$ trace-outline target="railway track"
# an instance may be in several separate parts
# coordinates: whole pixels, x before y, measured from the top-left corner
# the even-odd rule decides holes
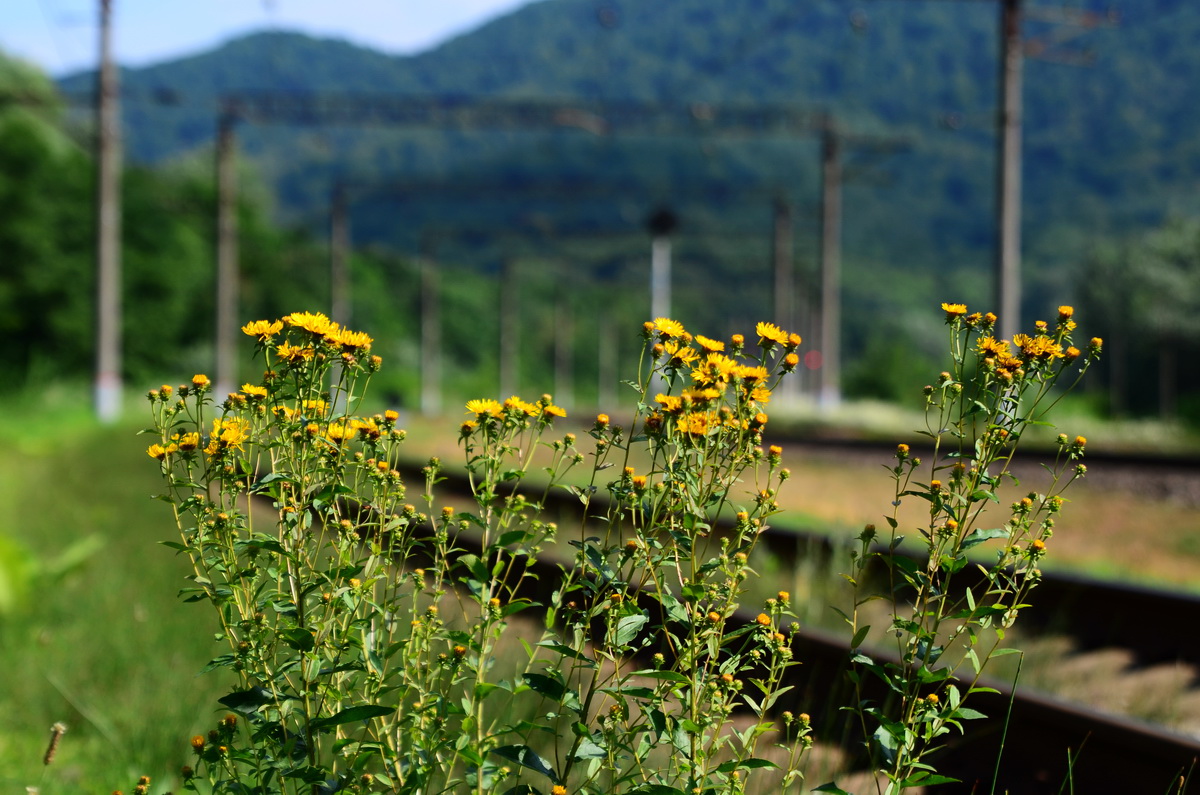
[[[972,705],[990,717],[970,722],[968,735],[954,740],[938,760],[939,771],[963,782],[937,788],[938,793],[990,792],[997,758],[1004,753],[994,791],[1035,795],[1058,792],[1069,776],[1075,792],[1163,793],[1189,775],[1200,756],[1200,741],[1139,721],[1115,716],[1039,694],[1013,691],[1003,683],[987,682],[1000,693],[977,695]],[[1070,636],[1081,649],[1117,646],[1130,650],[1139,664],[1176,661],[1200,665],[1200,638],[1184,630],[1200,612],[1200,597],[1079,577],[1047,574],[1031,598],[1038,608],[1022,614],[1023,627]],[[777,708],[812,714],[818,739],[847,749],[858,746],[854,730],[838,707],[852,698],[846,673],[849,657],[848,639],[833,633],[805,627],[796,638],[793,652],[802,665],[790,669],[793,701]],[[786,566],[796,564],[801,556],[833,555],[838,551],[826,537],[794,530],[770,528],[759,539]],[[562,523],[579,518],[581,505],[576,497],[564,491],[552,491],[545,510]],[[559,574],[559,563],[540,560],[532,570],[541,582],[552,582]],[[466,478],[444,473],[443,491],[470,495]],[[752,622],[754,614],[736,614],[733,621]],[[888,659],[887,653],[870,652],[878,660]],[[421,480],[414,468],[409,483]],[[882,700],[887,693],[868,694]]]
[[[1200,456],[1189,454],[1160,454],[1096,450],[1089,448],[1086,459],[1089,483],[1096,487],[1132,492],[1148,498],[1165,500],[1200,508]],[[795,452],[835,460],[852,460],[875,465],[890,459],[895,449],[895,443],[830,437],[825,438],[797,433],[772,433],[770,443],[784,445]],[[1022,450],[1016,465],[1017,471],[1032,472],[1053,461],[1053,455],[1033,448]],[[906,441],[918,457],[932,453],[922,436],[911,439],[898,438],[895,442]]]

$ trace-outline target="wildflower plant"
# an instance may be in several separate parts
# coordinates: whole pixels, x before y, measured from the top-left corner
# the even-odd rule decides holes
[[[236,684],[220,702],[229,711],[208,734],[192,738],[193,761],[182,770],[186,790],[208,794],[351,792],[671,795],[761,792],[766,768],[784,790],[801,780],[800,759],[812,743],[810,718],[785,709],[796,622],[786,591],[748,606],[752,555],[789,477],[779,446],[763,446],[773,388],[799,364],[800,337],[769,323],[757,324],[753,341],[694,336],[669,317],[646,322],[629,425],[600,413],[586,431],[590,444],[553,426],[566,415],[550,397],[470,400],[458,436],[471,497],[459,502],[441,500],[443,464],[430,458],[413,486],[399,474],[404,433],[395,412],[357,414],[380,360],[371,354],[372,339],[311,312],[245,325],[265,368],[261,379],[216,402],[207,376],[149,392],[157,440],[146,451],[161,467],[180,537],[167,543],[195,567],[184,600],[212,605],[222,651],[207,668],[232,671]],[[990,337],[995,319],[945,304],[955,364],[925,391],[933,453],[926,470],[903,444],[892,467],[896,505],[911,497],[929,503],[917,558],[904,556],[898,511],[884,539],[868,528],[853,562],[854,606],[845,616],[853,634],[853,681],[881,680],[899,698],[875,703],[862,689],[852,705],[890,792],[941,782],[927,756],[951,730],[978,714],[963,705],[1036,582],[1066,484],[1083,474],[1084,440],[1062,438],[1048,489],[1019,498],[1001,527],[984,527],[983,507],[995,503],[1021,435],[1042,416],[1077,363],[1081,372],[1100,352],[1096,339],[1085,356],[1070,345],[1071,310],[1063,306],[1057,326],[1006,342]],[[886,631],[899,662],[876,662],[859,648],[872,632],[859,611],[868,601],[867,565],[885,562],[892,616]],[[566,489],[582,508],[562,526],[546,518],[550,491]],[[977,567],[966,556],[987,541],[999,542],[995,561]],[[504,643],[535,618],[534,642]]]
[[[193,737],[194,762],[183,769],[186,789],[205,792],[608,793],[744,792],[753,771],[774,765],[758,755],[777,726],[770,713],[784,690],[780,676],[791,661],[788,594],[769,599],[748,629],[729,629],[751,575],[748,558],[776,507],[775,492],[788,475],[779,448],[761,449],[771,387],[797,365],[800,338],[764,322],[755,345],[692,336],[669,318],[647,323],[631,434],[600,414],[590,432],[594,448],[583,454],[574,434],[553,435],[553,423],[566,414],[550,398],[469,401],[459,437],[474,498],[470,504],[440,505],[434,497],[442,463],[432,458],[415,490],[396,472],[404,435],[394,413],[355,415],[380,360],[370,354],[371,339],[314,313],[245,325],[266,368],[261,379],[216,403],[208,377],[149,392],[157,440],[146,451],[161,467],[180,538],[166,543],[190,559],[195,569],[183,598],[212,604],[223,650],[208,667],[233,671],[237,684],[220,702],[230,712],[206,735]],[[535,611],[544,628],[511,675],[502,675],[497,648],[515,620]],[[584,506],[578,526],[564,529],[542,518],[546,494],[569,487]],[[567,543],[559,582],[538,583],[532,569],[561,536]],[[789,718],[788,781],[808,740],[807,717]],[[730,713],[740,704],[751,708],[755,721],[734,733]],[[539,466],[547,477],[531,494],[526,475]],[[586,467],[583,485],[562,483],[575,467]],[[723,516],[733,530],[716,531]]]
[[[1063,491],[1087,471],[1082,463],[1087,439],[1060,434],[1042,491],[1026,491],[1002,510],[1001,488],[1014,492],[1021,486],[1011,469],[1014,454],[1028,429],[1045,425],[1044,416],[1101,354],[1102,340],[1093,338],[1084,352],[1072,345],[1073,308],[1061,306],[1054,326],[1038,321],[1032,334],[1016,334],[1011,341],[993,338],[996,316],[968,312],[963,304],[942,304],[950,334],[952,367],[925,389],[926,428],[920,433],[930,439],[933,452],[925,462],[905,444],[898,445],[890,472],[896,489],[886,534],[868,525],[852,558],[853,610],[843,614],[853,633],[852,679],[858,692],[853,706],[876,768],[883,774],[879,789],[891,793],[952,780],[938,774],[929,757],[952,732],[963,732],[964,722],[984,715],[964,704],[972,694],[991,690],[978,682],[990,659],[1017,651],[1000,645],[1041,577],[1041,566],[1064,502]],[[913,544],[904,545],[899,506],[912,499],[924,504]],[[873,633],[861,608],[881,597],[889,605],[890,623]],[[868,566],[884,563],[886,587],[880,594],[869,587]],[[860,648],[871,640],[894,653],[894,661],[878,662]],[[890,699],[871,699],[866,695],[869,683],[883,684]]]

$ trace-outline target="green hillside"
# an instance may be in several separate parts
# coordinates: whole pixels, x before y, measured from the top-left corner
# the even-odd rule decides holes
[[[932,349],[937,326],[915,321],[916,309],[950,299],[989,304],[994,234],[995,113],[998,9],[994,3],[736,0],[718,5],[702,0],[651,4],[625,0],[543,0],[416,56],[392,57],[341,42],[277,32],[252,35],[199,55],[123,73],[128,148],[132,161],[152,165],[206,160],[215,127],[216,100],[222,93],[260,90],[425,96],[541,98],[609,102],[744,104],[769,103],[834,112],[841,130],[903,144],[890,155],[848,145],[844,229],[847,350],[859,364],[858,383],[870,382],[871,358],[892,359],[896,348],[869,340],[903,338],[917,351]],[[260,182],[274,220],[324,235],[331,188],[340,179],[351,184],[354,241],[405,256],[424,250],[485,275],[496,274],[505,260],[522,259],[543,292],[567,274],[582,291],[619,290],[634,317],[645,313],[646,215],[664,205],[678,211],[676,303],[683,319],[723,331],[771,313],[769,266],[771,202],[781,196],[795,207],[797,280],[808,296],[816,283],[819,151],[815,136],[762,138],[597,136],[577,129],[534,132],[244,125],[238,130],[247,172]],[[1200,83],[1194,79],[1200,10],[1180,0],[1146,0],[1120,8],[1119,25],[1084,31],[1064,52],[1091,51],[1090,68],[1029,59],[1025,72],[1025,320],[1046,315],[1060,302],[1082,300],[1080,268],[1098,243],[1134,237],[1171,219],[1200,212],[1193,185],[1200,168]],[[1031,4],[1025,38],[1043,42],[1070,29],[1043,19],[1061,4]],[[59,81],[66,92],[87,92],[88,74]],[[1108,9],[1091,0],[1068,7]],[[868,329],[855,315],[877,319]]]

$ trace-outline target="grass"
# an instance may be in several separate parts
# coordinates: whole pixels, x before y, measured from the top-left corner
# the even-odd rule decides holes
[[[26,786],[40,786],[43,793],[108,791],[131,788],[140,774],[153,776],[156,790],[178,787],[176,772],[190,754],[189,737],[210,728],[220,684],[215,678],[194,679],[213,650],[211,619],[203,609],[176,600],[185,570],[170,550],[157,545],[169,528],[169,507],[149,498],[158,491],[158,474],[135,435],[137,424],[98,427],[69,389],[49,393],[40,408],[6,400],[0,423],[0,503],[6,507],[0,519],[0,535],[14,539],[35,559],[24,595],[0,617],[0,662],[6,685],[0,689],[0,709],[6,717],[0,732],[0,790],[17,791]],[[58,720],[69,726],[53,766],[44,769],[41,761],[52,724]],[[73,548],[82,559],[58,572],[55,565]]]

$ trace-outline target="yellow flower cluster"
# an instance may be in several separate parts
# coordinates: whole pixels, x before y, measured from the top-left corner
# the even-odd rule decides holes
[[[512,396],[502,403],[492,399],[470,399],[465,406],[468,413],[475,415],[476,420],[509,418],[524,420],[535,418],[548,422],[557,417],[566,417],[566,411],[553,403],[549,395],[544,395],[536,402],[526,401],[517,396]],[[477,423],[470,423],[470,429],[476,428]],[[464,429],[468,426],[464,422]]]
[[[771,323],[762,322],[755,325],[761,356],[748,362],[739,359],[746,338],[733,334],[727,347],[725,342],[701,335],[690,335],[680,322],[667,318],[658,318],[644,325],[644,335],[650,345],[655,364],[669,380],[685,373],[690,383],[677,394],[660,393],[654,398],[655,409],[645,420],[646,433],[662,433],[670,427],[688,437],[706,436],[720,428],[743,430],[760,428],[767,418],[759,410],[771,400],[770,381],[774,375],[793,371],[800,361],[795,349],[801,344],[800,336],[786,331]],[[721,399],[732,389],[733,393],[728,406],[721,406]],[[775,348],[782,348],[782,355],[768,362]]]
[[[257,320],[242,326],[243,333],[256,338],[264,345],[270,343],[285,327],[306,333],[307,338],[295,342],[287,340],[275,346],[275,354],[280,360],[290,363],[299,363],[310,359],[317,353],[314,345],[321,344],[351,356],[369,351],[374,339],[365,333],[344,328],[321,313],[294,312],[277,321]]]
[[[236,417],[225,417],[214,420],[208,444],[205,448],[205,453],[211,456],[229,449],[242,449],[243,445],[250,437],[250,424],[247,420]]]
[[[1072,362],[1081,355],[1081,350],[1070,345],[1070,333],[1076,326],[1073,306],[1058,306],[1058,321],[1053,333],[1045,321],[1035,322],[1035,333],[1031,335],[1022,333],[1014,334],[1011,342],[988,335],[980,337],[975,343],[974,349],[984,367],[1006,382],[1023,377],[1028,370],[1044,368],[1059,360],[1064,364]],[[947,322],[953,324],[961,323],[968,329],[979,328],[985,331],[991,329],[996,319],[994,315],[966,314],[966,306],[961,304],[941,304],[947,315]],[[1099,353],[1099,346],[1092,345],[1092,355]]]
[[[200,440],[199,432],[181,433],[174,434],[167,445],[153,444],[148,447],[147,454],[151,457],[161,461],[177,452],[191,453],[198,448]]]

